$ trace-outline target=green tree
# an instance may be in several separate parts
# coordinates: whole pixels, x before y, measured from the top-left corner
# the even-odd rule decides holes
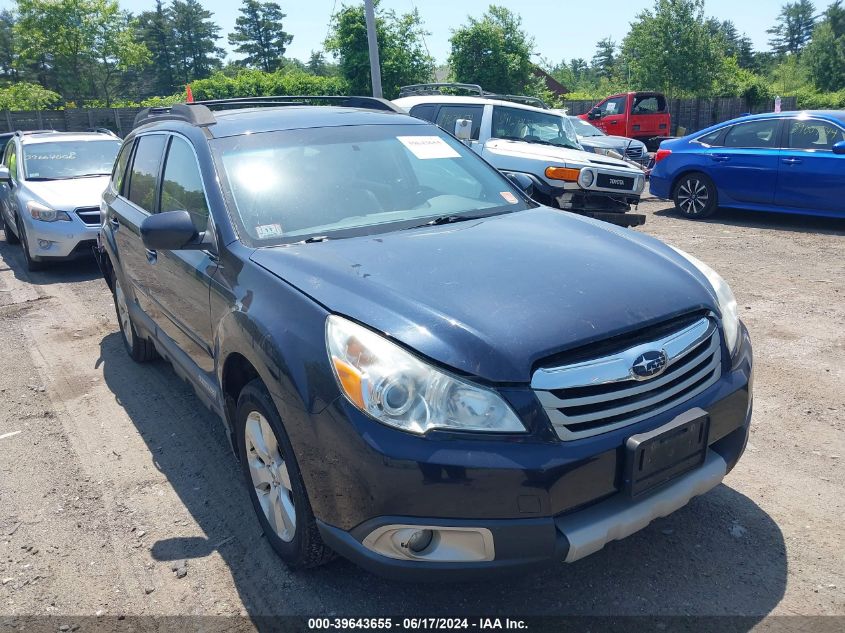
[[[137,38],[144,43],[151,53],[151,63],[145,70],[145,76],[140,80],[146,83],[142,92],[169,95],[177,89],[175,63],[175,36],[170,9],[164,6],[163,0],[155,0],[155,10],[145,11],[138,15],[137,22]]]
[[[775,25],[766,31],[772,36],[769,43],[774,52],[780,55],[792,54],[799,55],[812,37],[815,21],[814,13],[815,9],[811,0],[798,0],[794,2],[787,2],[782,8]]]
[[[306,65],[308,72],[317,76],[327,76],[327,66],[325,57],[322,51],[316,51],[312,50],[308,61]]]
[[[39,79],[46,88],[56,87],[66,99],[80,100],[93,97],[110,100],[116,70],[136,67],[145,63],[147,54],[146,47],[134,42],[128,16],[120,10],[116,0],[18,0],[19,18],[13,31],[19,43],[22,60],[38,68]]]
[[[816,89],[823,91],[837,91],[845,89],[845,12],[841,0],[837,0],[825,11],[822,21],[816,26],[811,40],[805,50],[802,60],[806,65],[809,77]]]
[[[596,51],[591,61],[591,67],[594,74],[600,78],[609,78],[612,76],[616,62],[616,44],[609,36],[599,41],[596,46]]]
[[[223,50],[216,45],[220,30],[219,26],[212,21],[212,13],[204,8],[197,0],[173,0],[170,11],[173,33],[176,79],[181,84],[186,84],[196,79],[207,77],[214,71],[222,67]]]
[[[16,64],[17,55],[16,48],[16,40],[14,30],[16,19],[15,15],[12,11],[3,9],[0,13],[0,78],[7,80],[13,81],[17,79],[18,75]]]
[[[378,41],[383,91],[386,98],[397,97],[400,86],[429,81],[434,71],[434,61],[427,51],[424,42],[425,33],[419,13],[415,10],[401,15],[385,10],[375,2],[376,29]],[[363,5],[357,3],[351,6],[344,5],[332,18],[329,35],[324,48],[337,58],[340,75],[347,81],[352,94],[371,94],[371,81],[365,15]]]
[[[458,81],[479,84],[487,90],[503,93],[523,93],[534,81],[532,73],[533,66],[531,59],[535,42],[521,29],[521,18],[503,6],[491,5],[480,20],[470,17],[467,24],[456,29],[452,34],[449,61],[454,79]]]
[[[629,75],[632,89],[659,89],[671,96],[694,95],[704,95],[712,92],[714,79],[722,69],[724,56],[720,49],[719,40],[710,32],[703,13],[703,0],[656,0],[652,10],[645,10],[640,13],[622,44],[622,55]]]
[[[229,44],[234,47],[234,51],[245,56],[243,61],[245,65],[269,72],[273,72],[282,66],[286,47],[292,42],[293,36],[283,30],[282,21],[286,16],[276,2],[260,2],[256,0],[244,0],[237,19],[235,29],[228,37]]]
[[[61,102],[61,95],[44,88],[38,84],[26,82],[19,82],[4,88],[0,88],[0,110],[40,110],[55,107]]]

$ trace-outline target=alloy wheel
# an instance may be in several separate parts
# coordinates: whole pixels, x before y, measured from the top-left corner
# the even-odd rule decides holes
[[[265,517],[276,534],[282,541],[289,542],[293,539],[296,532],[296,514],[291,483],[287,465],[280,451],[277,438],[267,419],[259,411],[252,411],[247,417],[245,429],[245,439],[246,457],[252,484]]]
[[[686,213],[692,215],[699,215],[706,209],[710,200],[710,195],[707,187],[700,179],[690,178],[683,182],[679,187],[677,197],[678,206]]]

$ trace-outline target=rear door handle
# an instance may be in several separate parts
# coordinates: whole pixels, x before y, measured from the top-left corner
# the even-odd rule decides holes
[[[783,158],[782,161],[783,163],[791,165],[794,164],[799,164],[803,162],[802,159],[798,158]]]
[[[114,216],[112,216],[109,220],[113,230],[118,230],[120,225],[119,220]]]
[[[726,155],[720,154],[711,154],[710,157],[714,162],[726,162],[728,161],[730,157]]]

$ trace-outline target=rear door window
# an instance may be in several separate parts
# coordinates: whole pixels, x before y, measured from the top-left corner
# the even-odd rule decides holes
[[[664,112],[666,108],[665,98],[658,95],[639,95],[634,98],[632,106],[632,114],[654,114]]]
[[[161,134],[140,136],[136,142],[137,148],[134,155],[130,176],[128,196],[129,200],[147,212],[154,213],[156,209],[156,184],[161,165],[164,147],[167,137]]]
[[[174,136],[169,149],[162,181],[161,206],[161,212],[180,210],[188,211],[198,232],[205,231],[207,225],[209,210],[203,187],[202,179],[194,153],[189,143],[180,137]]]
[[[437,106],[436,104],[421,104],[411,108],[409,112],[411,116],[432,122],[435,122],[435,118]]]
[[[451,134],[454,134],[455,128],[455,124],[458,119],[468,119],[472,121],[471,135],[471,139],[476,140],[479,138],[480,129],[483,112],[483,106],[479,105],[443,105],[440,108],[435,121],[437,125]]]
[[[15,180],[17,180],[17,157],[16,146],[14,142],[9,142],[4,160],[4,163],[8,169],[11,177]]]
[[[777,144],[777,133],[780,121],[779,119],[763,119],[765,120],[752,121],[735,125],[729,129],[724,138],[724,146],[735,148],[774,148]]]

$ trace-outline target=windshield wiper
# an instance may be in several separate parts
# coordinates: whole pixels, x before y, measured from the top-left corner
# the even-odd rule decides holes
[[[66,179],[74,179],[91,178],[95,177],[108,176],[112,174],[108,173],[92,173],[90,174],[84,174],[80,175],[72,176]]]
[[[418,228],[428,226],[444,225],[464,221],[478,219],[485,216],[479,215],[442,215],[420,224],[409,227],[407,228]]]
[[[291,243],[294,244],[306,244],[322,242],[324,241],[328,241],[329,237],[325,235],[320,235],[318,236],[311,236],[302,240]]]
[[[501,136],[500,138],[505,140],[509,140],[518,141],[536,144],[546,145],[554,147],[573,149],[580,149],[574,146],[562,143],[555,143],[548,141],[540,139],[532,139],[519,137],[507,136]]]
[[[57,178],[47,177],[27,177],[26,180],[30,182],[37,181],[35,182],[47,181],[51,181],[58,180]]]

